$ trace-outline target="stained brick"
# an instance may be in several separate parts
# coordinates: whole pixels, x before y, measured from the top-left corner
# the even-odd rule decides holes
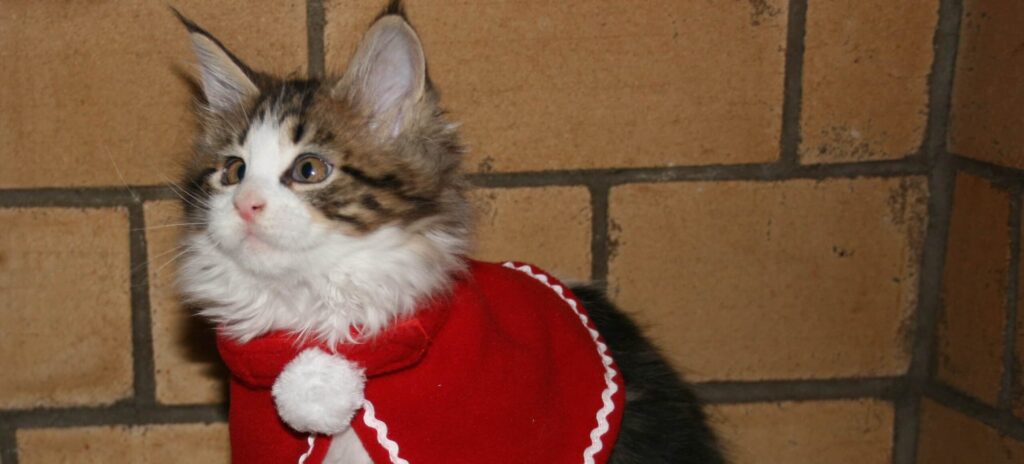
[[[122,209],[55,209],[0,209],[0,316],[0,370],[0,407],[9,408],[107,404],[129,396],[132,390],[131,319],[129,271],[130,263],[128,242],[129,230],[126,211]]]
[[[918,462],[930,464],[959,464],[974,463],[997,464],[1017,464],[1024,463],[1024,444],[1004,436],[980,422],[929,400],[922,401],[920,424],[920,435],[918,441]]]
[[[817,401],[797,403],[744,404],[709,407],[709,412],[732,462],[737,464],[813,463],[818,464],[887,464],[891,462],[893,412],[890,404],[871,400],[850,400],[846,401]]]
[[[194,314],[193,310],[182,305],[180,296],[175,287],[176,264],[180,258],[179,238],[184,231],[182,212],[178,202],[165,201],[147,204],[145,210],[149,278],[152,315],[157,400],[165,404],[204,403],[220,402],[224,400],[226,372],[218,358],[212,331],[206,323]]]
[[[17,436],[20,464],[74,463],[79,464],[167,464],[189,462],[208,464],[229,463],[228,432],[225,424],[189,424],[134,427],[94,427],[59,429],[19,430]]]
[[[1021,84],[1024,74],[1024,59],[1021,54],[1024,44],[1024,35],[1020,34],[1020,26],[1024,21],[1024,3],[1014,0],[965,0],[963,4],[963,14],[956,65],[949,136],[951,148],[954,152],[982,160],[1024,169],[1024,132],[1021,125],[1024,120],[1024,88]]]
[[[547,188],[503,189],[482,189],[474,192],[471,199],[476,207],[478,226],[478,246],[475,255],[481,259],[495,261],[513,260],[533,263],[561,277],[567,278],[584,279],[590,276],[591,256],[591,214],[589,193],[585,188],[573,187],[553,187]]]
[[[941,380],[986,402],[994,404],[998,397],[1002,373],[1002,344],[1005,321],[1006,291],[1009,255],[1009,199],[1007,193],[999,190],[983,179],[961,174],[957,179],[949,236],[943,285],[943,312],[940,322],[939,345],[940,350],[938,376]]]
[[[581,167],[640,166],[770,161],[777,157],[784,69],[787,2],[779,0],[748,2],[690,2],[663,0],[644,2],[456,2],[433,0],[408,0],[406,4],[413,23],[422,36],[433,80],[441,87],[445,104],[464,125],[463,129],[472,151],[467,160],[473,169],[505,171]],[[350,0],[328,0],[326,41],[328,69],[342,70],[364,31],[381,7],[379,3]]]
[[[164,182],[176,176],[178,165],[189,150],[192,125],[189,109],[192,100],[181,74],[190,71],[192,58],[187,35],[164,2],[132,0],[113,2],[5,2],[0,11],[0,62],[9,64],[0,68],[0,164],[0,187],[115,185]],[[240,1],[208,2],[181,0],[173,5],[209,29],[254,67],[289,73],[303,69],[306,56],[305,1],[266,2],[255,9]],[[259,14],[238,14],[250,10]]]
[[[930,0],[895,1],[887,0],[822,0],[808,3],[805,47],[800,156],[805,163],[826,163],[899,158],[915,152],[922,143],[927,114],[927,81],[933,56],[932,45],[937,19],[938,3]]]
[[[611,290],[625,310],[635,312],[674,362],[696,380],[747,380],[777,378],[820,378],[902,374],[907,367],[909,318],[916,304],[917,276],[925,210],[925,182],[920,178],[817,181],[680,183],[630,185],[613,189],[610,202],[612,254],[610,265]]]

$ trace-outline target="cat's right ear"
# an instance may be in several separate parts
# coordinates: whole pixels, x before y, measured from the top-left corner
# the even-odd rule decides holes
[[[334,95],[347,98],[361,107],[371,118],[371,125],[386,138],[393,138],[406,129],[409,117],[416,105],[423,99],[427,87],[425,58],[421,43],[416,33],[401,14],[400,2],[393,2],[387,13],[377,20],[366,33],[342,78],[333,90]],[[392,9],[398,13],[390,13]]]
[[[171,9],[188,30],[195,54],[198,60],[203,94],[209,106],[216,111],[230,111],[260,93],[253,79],[254,73],[220,43],[220,41],[176,10]]]

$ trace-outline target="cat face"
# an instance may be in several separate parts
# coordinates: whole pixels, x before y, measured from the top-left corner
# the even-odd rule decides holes
[[[311,333],[326,339],[349,336],[350,331],[372,332],[415,307],[419,301],[442,290],[461,265],[468,241],[468,211],[457,166],[462,152],[452,125],[444,120],[426,76],[426,65],[419,39],[401,14],[385,14],[371,26],[343,77],[325,80],[282,80],[254,72],[205,31],[184,18],[198,59],[203,101],[197,108],[201,129],[195,144],[195,157],[188,170],[184,200],[190,223],[198,224],[186,239],[186,253],[180,279],[183,292],[236,337],[246,339],[274,329]]]

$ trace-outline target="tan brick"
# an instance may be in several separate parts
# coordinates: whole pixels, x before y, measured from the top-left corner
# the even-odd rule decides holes
[[[230,462],[227,425],[223,424],[189,424],[130,427],[94,427],[59,429],[19,430],[17,436],[20,464],[76,463],[83,464],[175,464],[184,462],[213,464]]]
[[[145,205],[147,243],[149,260],[148,264],[152,315],[155,371],[156,379],[156,397],[161,403],[170,404],[223,402],[225,398],[227,373],[218,357],[212,330],[208,324],[183,305],[175,286],[176,265],[180,257],[179,239],[184,230],[183,212],[178,202],[164,201]]]
[[[893,411],[890,404],[871,400],[820,401],[818,402],[725,405],[709,407],[709,412],[733,464],[814,463],[819,464],[887,464],[891,462],[893,426]]]
[[[586,188],[572,187],[552,187],[547,188],[499,189],[482,189],[474,191],[471,196],[476,208],[478,245],[475,255],[482,260],[497,261],[513,260],[533,263],[560,277],[568,279],[589,279],[591,268],[591,214],[589,193]]]
[[[408,0],[410,19],[422,36],[433,80],[443,92],[443,101],[463,127],[472,154],[466,159],[473,169],[507,171],[578,167],[641,166],[771,161],[777,157],[783,83],[787,2],[779,0],[748,2],[690,2],[661,0],[645,2],[451,2],[436,0]],[[326,41],[328,69],[342,70],[363,32],[381,8],[379,2],[328,0]]]
[[[132,0],[124,1],[55,3],[23,1],[5,2],[0,11],[0,62],[14,65],[0,66],[0,164],[0,187],[122,185],[121,175],[131,184],[162,183],[177,176],[177,168],[189,149],[193,123],[189,114],[191,96],[180,74],[190,71],[192,60],[187,34],[163,1]],[[305,1],[264,2],[257,8],[240,1],[214,2],[180,0],[173,5],[209,29],[254,67],[288,73],[303,69],[306,58]],[[240,11],[258,10],[259,14],[240,14]],[[41,165],[61,168],[40,170]]]
[[[129,230],[126,211],[122,209],[0,209],[0,315],[0,353],[6,353],[0,359],[0,408],[29,408],[39,406],[93,405],[110,403],[131,395],[132,383]]]
[[[922,401],[920,433],[918,441],[918,462],[924,464],[972,464],[976,463],[995,464],[1024,464],[1024,444],[1000,435],[997,431],[977,421],[929,400]]]
[[[939,379],[988,403],[994,404],[998,396],[1002,374],[1002,344],[1005,321],[1006,294],[1009,254],[1009,198],[1007,193],[1000,191],[983,179],[961,174],[957,179],[949,236],[943,285],[943,309],[939,330]]]
[[[610,208],[613,250],[610,262],[610,288],[624,309],[635,312],[673,361],[694,379],[745,380],[776,378],[817,378],[901,374],[907,368],[909,318],[916,304],[917,276],[925,208],[925,182],[922,178],[771,182],[704,182],[633,185],[612,189]]]
[[[1024,2],[1013,0],[966,0],[964,3],[952,101],[951,124],[949,133],[951,150],[977,159],[1024,169],[1024,85],[1024,61],[1021,57],[1021,51],[1024,46],[1024,36],[1020,32],[1020,26],[1024,21]]]
[[[887,0],[822,0],[808,3],[803,79],[803,99],[800,154],[804,163],[821,163],[900,158],[915,153],[923,140],[928,104],[927,83],[933,56],[932,45],[937,19],[938,3],[930,0],[895,1]]]

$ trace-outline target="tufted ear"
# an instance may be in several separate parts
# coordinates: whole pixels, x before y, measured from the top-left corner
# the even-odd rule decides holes
[[[195,54],[198,60],[203,93],[209,106],[216,111],[227,111],[235,108],[250,98],[258,95],[259,91],[252,77],[254,73],[228,50],[213,36],[177,11],[172,9],[188,30]]]
[[[418,35],[400,14],[386,14],[377,20],[366,33],[344,75],[334,90],[335,96],[348,99],[360,107],[370,116],[373,126],[387,137],[395,137],[406,128],[411,111],[423,97],[426,90],[426,66],[424,53]]]

